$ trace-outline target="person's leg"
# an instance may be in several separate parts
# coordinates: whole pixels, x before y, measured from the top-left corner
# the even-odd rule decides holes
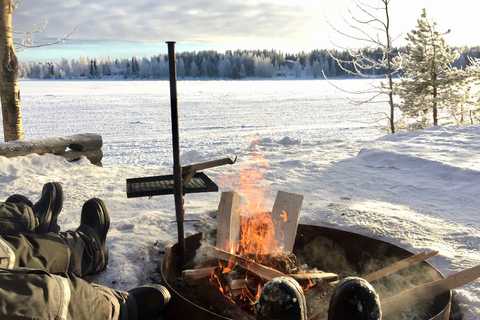
[[[0,235],[9,235],[21,233],[37,233],[58,232],[60,228],[57,223],[57,218],[63,206],[63,191],[61,185],[55,182],[51,182],[43,185],[42,194],[40,200],[34,204],[26,197],[19,194],[15,194],[7,198],[5,202],[0,203]]]
[[[21,269],[10,270],[0,269],[0,319],[4,320],[33,319],[41,320],[60,319],[91,320],[118,320],[118,315],[114,318],[115,313],[110,300],[105,297],[101,291],[97,290],[87,282],[70,274],[51,274],[41,270]]]
[[[104,269],[108,262],[108,249],[105,244],[106,238],[110,223],[109,213],[103,201],[94,198],[87,201],[82,208],[81,224],[77,230],[57,233],[33,234],[25,233],[0,237],[0,267],[7,268],[23,267],[41,269],[50,272],[72,272],[77,276],[82,277],[96,273]]]
[[[38,224],[33,211],[30,206],[22,203],[0,202],[0,235],[8,235],[17,234],[21,232],[26,233],[35,233],[35,229]]]
[[[145,285],[137,287],[126,292],[124,291],[114,290],[107,287],[94,284],[91,285],[101,292],[111,303],[115,310],[118,310],[118,320],[145,320],[161,314],[171,299],[171,295],[165,287],[160,285]]]
[[[70,255],[68,272],[71,272],[78,276],[82,277],[100,272],[107,266],[108,260],[108,249],[105,244],[107,235],[110,225],[110,220],[109,213],[103,201],[96,198],[88,200],[83,206],[81,217],[81,223],[75,232],[61,232],[60,234],[64,241],[70,249]]]
[[[70,273],[51,274],[41,270],[25,269],[16,269],[12,270],[0,269],[0,319],[5,320],[32,319],[40,320],[63,319],[88,320],[145,320],[160,314],[171,298],[165,287],[157,285],[140,286],[127,292],[115,290],[95,284],[90,284],[84,280],[76,277]]]

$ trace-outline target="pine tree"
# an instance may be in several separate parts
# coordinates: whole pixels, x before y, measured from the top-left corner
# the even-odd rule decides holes
[[[443,36],[451,31],[441,33],[436,30],[437,23],[427,18],[426,10],[424,9],[415,29],[408,33],[406,38],[408,42],[405,53],[398,56],[393,60],[396,66],[401,69],[406,77],[402,77],[398,85],[397,92],[401,100],[399,107],[405,117],[415,120],[413,124],[407,124],[409,129],[419,129],[427,127],[433,123],[434,127],[439,124],[439,119],[444,119],[443,123],[447,124],[449,119],[456,119],[461,118],[459,106],[469,103],[470,92],[465,70],[453,68],[452,63],[459,58],[458,52],[450,50]]]

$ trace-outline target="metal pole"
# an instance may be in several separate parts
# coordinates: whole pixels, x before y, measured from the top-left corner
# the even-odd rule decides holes
[[[174,185],[174,192],[176,215],[178,235],[178,257],[180,260],[179,266],[183,266],[185,259],[185,248],[184,225],[184,214],[182,188],[182,171],[180,161],[180,150],[179,135],[178,114],[177,89],[176,57],[175,54],[175,42],[170,41],[167,42],[168,48],[170,86],[171,108],[172,131],[173,147],[173,155],[174,163],[173,167]]]

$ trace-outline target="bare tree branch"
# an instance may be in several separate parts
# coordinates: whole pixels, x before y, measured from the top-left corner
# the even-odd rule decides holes
[[[55,41],[36,45],[34,43],[34,38],[36,34],[43,32],[46,27],[48,23],[48,18],[40,29],[37,25],[33,25],[31,30],[25,31],[12,30],[12,34],[20,35],[26,37],[20,41],[14,41],[15,51],[20,52],[26,50],[30,50],[41,47],[49,46],[61,43],[66,41],[76,30],[77,26],[74,27],[71,32],[61,38],[57,38]],[[19,0],[14,0],[14,10],[19,6]]]
[[[49,46],[65,42],[76,30],[77,26],[74,27],[70,33],[66,35],[62,38],[57,38],[55,41],[36,45],[34,43],[34,35],[38,33],[42,32],[49,20],[47,20],[44,26],[39,29],[34,25],[31,31],[27,31],[19,32],[13,31],[17,34],[28,35],[28,37],[20,42],[14,41],[15,49],[18,53],[25,50],[30,50],[41,47]]]
[[[350,16],[349,20],[342,16],[343,23],[355,32],[345,32],[332,25],[327,18],[327,23],[332,27],[335,32],[346,39],[358,41],[365,46],[361,49],[343,48],[350,56],[341,58],[330,50],[329,53],[331,57],[344,72],[351,75],[372,78],[387,78],[387,84],[382,82],[373,89],[370,89],[359,92],[353,92],[336,87],[337,89],[355,94],[370,94],[370,98],[362,98],[362,100],[349,100],[349,102],[355,105],[360,105],[368,103],[380,103],[378,99],[379,95],[387,95],[390,109],[390,116],[387,118],[389,123],[389,131],[394,134],[395,130],[394,120],[395,108],[393,101],[393,82],[392,77],[397,71],[393,69],[391,64],[393,48],[392,45],[393,40],[390,35],[390,20],[388,10],[388,5],[391,0],[381,0],[383,7],[374,7],[360,0],[355,2],[355,7],[358,13],[353,12],[349,7],[348,11]],[[379,18],[377,14],[381,9],[385,15],[383,19]],[[378,49],[381,50],[381,57],[378,56]],[[342,47],[337,45],[332,41],[336,47]]]

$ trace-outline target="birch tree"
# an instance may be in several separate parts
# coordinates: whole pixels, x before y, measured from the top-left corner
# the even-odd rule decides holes
[[[341,69],[351,75],[369,78],[382,78],[387,81],[379,84],[371,84],[370,88],[361,91],[349,92],[356,95],[367,96],[367,98],[353,99],[350,102],[357,105],[361,105],[367,103],[387,103],[389,107],[388,113],[384,113],[388,121],[388,129],[390,133],[395,133],[395,113],[393,75],[398,71],[392,66],[393,43],[393,39],[390,32],[390,23],[389,6],[390,0],[381,0],[379,6],[373,6],[361,1],[355,1],[355,12],[349,10],[350,17],[342,19],[349,29],[348,31],[342,31],[333,25],[332,27],[339,35],[362,44],[362,48],[357,49],[353,48],[346,48],[337,44],[335,45],[347,52],[348,56],[340,56],[335,54],[334,51],[330,51],[330,55]],[[382,96],[386,96],[387,100],[376,99]],[[376,52],[380,53],[378,56]]]
[[[1,63],[0,74],[0,92],[2,111],[4,137],[5,141],[22,140],[24,136],[23,131],[20,96],[20,90],[18,84],[18,60],[16,56],[12,35],[12,14],[15,8],[13,0],[3,0],[1,7],[2,11],[0,15],[0,59]]]
[[[12,15],[18,4],[18,0],[3,0],[1,5],[0,22],[0,60],[1,64],[0,71],[0,97],[2,108],[3,128],[5,141],[22,140],[24,136],[21,109],[21,97],[18,82],[18,72],[19,66],[16,51],[20,50],[31,49],[56,44],[65,41],[75,30],[63,38],[51,43],[35,45],[33,42],[33,36],[42,31],[46,24],[39,29],[35,26],[29,31],[14,31],[12,25]],[[13,40],[13,34],[24,36],[22,40],[17,42]]]

